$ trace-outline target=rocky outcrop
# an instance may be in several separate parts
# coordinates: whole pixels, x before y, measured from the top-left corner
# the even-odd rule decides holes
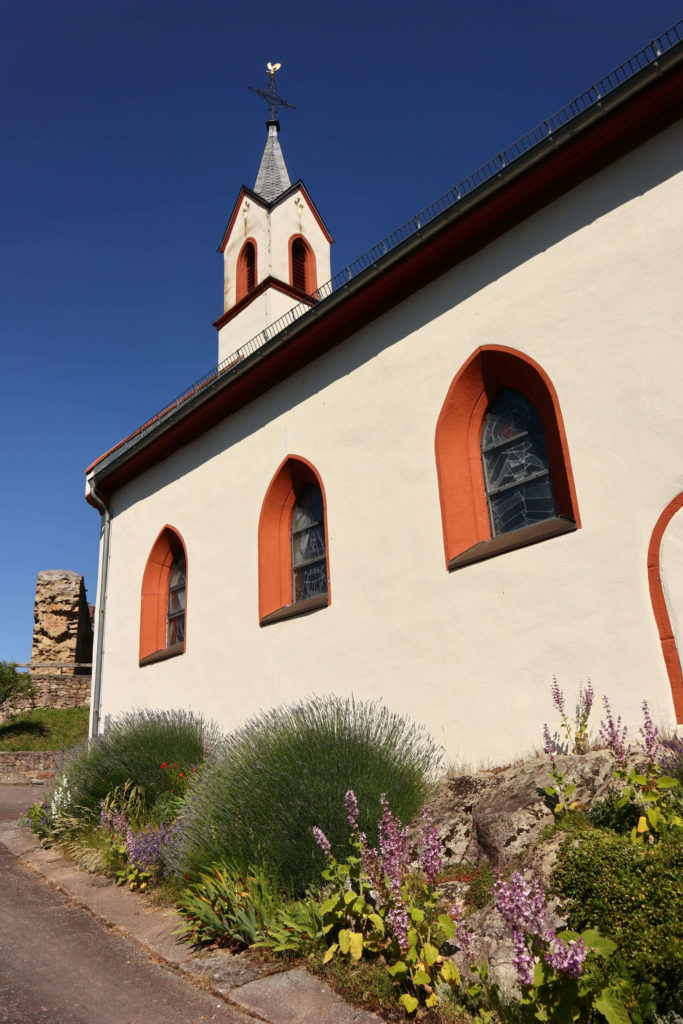
[[[537,841],[544,829],[554,821],[553,802],[545,793],[545,787],[552,784],[548,757],[538,757],[503,768],[484,771],[475,774],[450,777],[443,782],[430,803],[437,830],[444,845],[447,866],[465,861],[475,865],[487,861],[496,867],[521,859]],[[573,799],[586,806],[606,796],[613,784],[613,759],[609,751],[599,750],[580,756],[559,756],[556,762],[568,781],[577,785]]]
[[[501,870],[514,866],[526,878],[535,878],[547,889],[558,850],[565,837],[563,833],[554,833],[542,840],[543,831],[554,822],[553,799],[546,795],[545,788],[552,784],[549,759],[537,757],[504,768],[448,778],[443,782],[430,803],[435,825],[445,848],[446,867],[465,862],[477,865],[487,862]],[[467,928],[473,932],[476,959],[488,961],[491,976],[507,994],[516,990],[517,978],[512,964],[514,951],[507,927],[490,904],[467,918]],[[609,751],[599,750],[580,756],[558,756],[557,763],[567,782],[578,786],[573,798],[586,807],[603,798],[614,788],[614,760]],[[558,930],[567,926],[557,902],[550,901],[548,908],[548,924]],[[446,887],[449,900],[465,894],[466,883],[451,883]],[[453,957],[460,969],[467,973],[467,964],[461,953]]]
[[[31,661],[35,663],[91,663],[93,635],[90,611],[87,601],[83,577],[75,572],[64,570],[40,571],[37,579],[34,612],[34,628]]]

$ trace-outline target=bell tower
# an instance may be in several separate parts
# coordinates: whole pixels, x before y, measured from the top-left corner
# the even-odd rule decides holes
[[[273,78],[280,65],[268,63],[267,69],[271,82],[266,90],[254,89],[269,105],[266,142],[253,188],[242,186],[218,251],[222,252],[224,260],[224,312],[214,324],[218,331],[218,359],[220,363],[302,301],[313,306],[318,300],[317,289],[331,278],[330,247],[333,240],[302,181],[291,182],[279,140],[280,125],[276,115],[277,107],[292,107],[278,95]]]

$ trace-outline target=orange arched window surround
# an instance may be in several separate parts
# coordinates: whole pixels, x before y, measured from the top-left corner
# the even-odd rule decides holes
[[[237,258],[236,273],[236,301],[238,302],[255,289],[258,280],[257,265],[257,246],[254,238],[248,238],[244,243]]]
[[[676,720],[678,724],[683,724],[683,673],[677,645],[667,605],[661,573],[661,547],[664,534],[671,521],[683,506],[683,491],[671,500],[661,514],[654,528],[649,544],[647,560],[648,578],[651,601],[658,631],[665,664],[671,688]]]
[[[567,443],[558,400],[552,382],[540,365],[520,351],[498,345],[479,348],[461,369],[452,382],[438,418],[435,440],[435,452],[447,568],[451,569],[490,557],[503,551],[537,542],[578,528],[580,520]],[[534,405],[542,421],[558,517],[492,539],[481,458],[481,438],[487,409],[505,387],[518,391]]]
[[[185,545],[181,536],[174,528],[167,525],[162,529],[155,542],[148,557],[143,576],[141,600],[140,641],[140,664],[184,653],[185,649],[185,639],[180,643],[167,645],[167,628],[169,605],[169,589],[172,565],[180,558],[184,558],[187,573],[187,561]]]
[[[294,288],[307,294],[312,295],[317,289],[317,276],[315,256],[312,249],[304,237],[300,234],[294,234],[289,241],[289,262],[290,282]]]
[[[319,474],[310,461],[298,456],[288,456],[279,467],[268,488],[263,503],[259,520],[258,536],[259,618],[262,626],[324,607],[330,604],[329,548],[325,491]],[[297,500],[311,484],[321,492],[324,515],[325,561],[327,588],[325,595],[294,602],[292,592],[292,523]]]

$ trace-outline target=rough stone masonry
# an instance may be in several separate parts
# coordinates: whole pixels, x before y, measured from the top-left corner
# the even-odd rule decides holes
[[[34,626],[31,663],[43,662],[60,663],[90,663],[92,655],[93,631],[83,578],[79,573],[66,570],[48,570],[39,572],[37,579],[34,612]],[[32,672],[39,672],[40,668],[34,667]]]

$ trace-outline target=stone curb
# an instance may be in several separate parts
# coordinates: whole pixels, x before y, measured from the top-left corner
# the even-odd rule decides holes
[[[346,1003],[323,981],[300,967],[288,970],[273,964],[261,964],[247,953],[234,955],[225,950],[216,950],[206,954],[195,954],[172,933],[181,919],[175,912],[156,908],[138,894],[117,887],[104,877],[81,870],[55,850],[42,848],[33,834],[14,823],[0,824],[0,841],[23,865],[39,875],[107,926],[138,943],[157,959],[176,971],[186,974],[189,981],[199,981],[245,1015],[245,1021],[257,1019],[272,1024],[382,1024],[381,1019],[375,1015]]]

